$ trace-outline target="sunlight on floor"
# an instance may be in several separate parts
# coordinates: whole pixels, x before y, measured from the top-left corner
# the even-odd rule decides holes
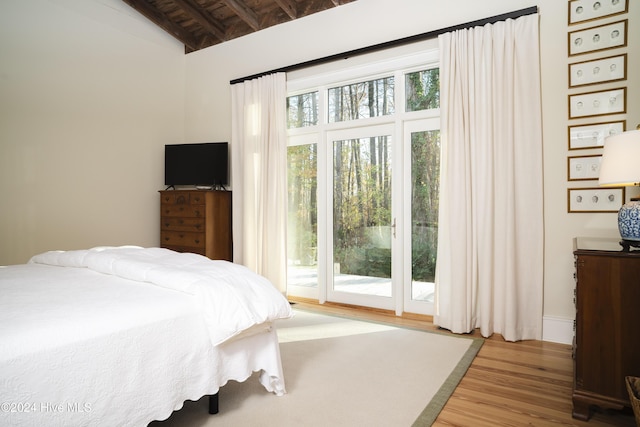
[[[391,279],[345,274],[337,274],[334,278],[334,289],[337,291],[380,296],[387,297],[391,297]],[[318,282],[316,267],[289,266],[288,273],[288,285],[307,287],[316,287]],[[434,293],[435,285],[431,282],[422,282],[414,281],[412,284],[412,299],[416,301],[434,302]]]
[[[343,320],[336,317],[334,321],[326,322],[327,317],[305,312],[297,311],[295,315],[298,320],[302,320],[305,324],[304,326],[291,327],[287,327],[287,323],[288,319],[276,321],[276,326],[278,337],[280,343],[349,336],[398,329],[388,325],[350,320]]]

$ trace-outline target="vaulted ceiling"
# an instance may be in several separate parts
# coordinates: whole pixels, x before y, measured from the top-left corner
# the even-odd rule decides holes
[[[195,51],[267,28],[357,0],[122,0],[184,44],[186,54]]]

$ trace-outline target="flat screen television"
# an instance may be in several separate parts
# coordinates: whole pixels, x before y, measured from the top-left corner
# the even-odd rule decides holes
[[[228,185],[228,142],[210,142],[208,143],[172,144],[165,145],[165,186],[189,186],[219,188]]]

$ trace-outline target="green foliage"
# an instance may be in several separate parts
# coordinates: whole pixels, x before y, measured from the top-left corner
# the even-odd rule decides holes
[[[406,81],[405,89],[406,99],[406,111],[415,111],[429,109],[439,108],[439,99],[440,94],[439,90],[440,86],[439,81],[439,68],[427,70],[406,74]]]
[[[339,87],[330,88],[328,91],[328,122],[337,122],[388,115],[394,113],[394,99],[395,87],[394,76],[364,82],[360,82]]]
[[[317,91],[288,97],[286,101],[287,119],[287,128],[297,128],[316,125],[318,124],[318,92]]]
[[[411,139],[412,145],[412,274],[414,280],[425,281],[432,281],[435,276],[435,268],[437,252],[437,234],[438,218],[439,188],[440,140],[440,135],[439,131],[414,132]]]
[[[391,256],[389,250],[379,250],[390,245],[391,203],[391,145],[389,136],[338,141],[334,143],[333,217],[334,227],[334,262],[339,263],[342,273],[371,275],[378,277],[390,277]]]
[[[391,277],[391,196],[392,146],[389,136],[380,137],[335,141],[333,148],[333,220],[334,262],[340,264],[341,273],[379,277]],[[414,132],[411,137],[411,184],[412,272],[414,281],[434,281],[436,262],[439,191],[440,131]],[[288,246],[289,259],[304,266],[317,263],[317,145],[289,146],[288,153],[288,183],[289,187]],[[330,89],[329,99],[329,121],[340,121],[393,113],[393,97],[394,83],[392,77]],[[439,108],[439,69],[433,69],[407,74],[406,82],[407,111]],[[287,98],[289,127],[298,127],[317,123],[317,92]]]
[[[288,147],[288,255],[289,259],[296,260],[305,265],[314,265],[317,261],[317,146],[313,144]]]

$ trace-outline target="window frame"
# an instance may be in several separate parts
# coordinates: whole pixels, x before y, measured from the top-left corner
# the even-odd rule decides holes
[[[318,125],[287,129],[288,145],[305,144],[315,140],[318,145],[317,184],[318,234],[317,238],[318,266],[318,280],[317,295],[294,295],[317,299],[321,303],[327,302],[328,284],[327,282],[332,275],[331,260],[326,257],[329,252],[327,234],[330,221],[319,212],[328,212],[328,192],[332,177],[328,175],[330,156],[328,134],[353,128],[376,127],[383,125],[392,125],[395,130],[394,142],[397,146],[397,160],[404,161],[403,153],[405,124],[411,122],[436,119],[439,121],[440,108],[407,112],[405,95],[406,75],[410,73],[439,67],[439,53],[437,47],[437,40],[428,40],[411,47],[420,50],[407,53],[406,48],[394,53],[386,51],[382,60],[379,54],[368,54],[373,58],[349,58],[328,69],[326,65],[288,73],[287,80],[287,96],[291,96],[318,91]],[[393,76],[395,89],[394,97],[395,107],[394,113],[389,115],[335,122],[328,122],[328,89],[381,78]],[[403,248],[395,248],[392,263],[397,280],[394,288],[396,313],[401,314],[408,306],[405,301],[404,256]],[[396,201],[394,205],[395,215],[403,224],[406,212],[401,203]],[[406,191],[403,187],[404,177],[395,181],[394,191]],[[397,232],[405,234],[404,228],[400,227]]]

